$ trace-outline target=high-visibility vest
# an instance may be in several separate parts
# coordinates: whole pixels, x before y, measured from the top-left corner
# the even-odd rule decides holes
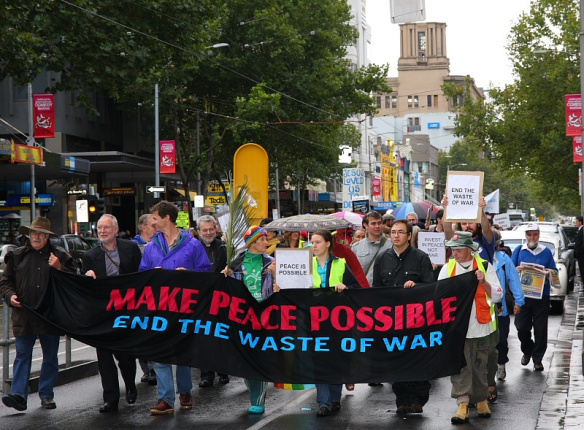
[[[492,323],[494,331],[496,328],[496,318],[495,305],[486,292],[482,284],[479,282],[475,296],[475,303],[477,319],[479,323],[483,324]],[[486,281],[487,272],[485,263],[489,264],[483,259],[478,256],[474,255],[473,264],[473,271],[480,270],[483,272]],[[453,258],[448,261],[448,271],[449,277],[456,276],[456,260]]]
[[[336,258],[328,261],[331,267],[329,278],[329,286],[334,287],[340,283],[342,283],[346,265],[346,260],[342,258]],[[321,288],[322,280],[318,272],[318,262],[316,257],[313,257],[313,288]]]

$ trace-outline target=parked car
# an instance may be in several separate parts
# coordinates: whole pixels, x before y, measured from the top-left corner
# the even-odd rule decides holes
[[[99,246],[99,239],[98,239],[94,237],[83,237],[82,239],[89,244],[91,248],[95,248],[95,247]]]
[[[558,238],[560,244],[559,249],[559,257],[564,263],[567,269],[568,277],[568,291],[574,291],[574,282],[576,275],[576,260],[574,254],[574,243],[569,237],[565,225],[552,222],[536,222],[540,229],[541,234],[546,233],[552,234]],[[520,224],[514,228],[514,231],[520,231],[525,232],[528,223],[526,222]]]
[[[576,236],[578,231],[578,227],[576,225],[572,224],[563,224],[561,226],[571,244],[573,244],[575,241]]]
[[[66,234],[60,236],[51,238],[50,240],[53,245],[63,247],[73,258],[75,263],[76,273],[81,274],[83,262],[83,254],[87,251],[91,249],[91,245],[87,242],[78,236],[74,234]]]
[[[559,256],[560,242],[556,235],[548,232],[540,231],[540,237],[539,242],[551,251],[558,271],[560,282],[560,288],[550,286],[550,296],[551,312],[559,314],[563,313],[563,306],[568,290],[568,271],[564,260]],[[524,231],[512,231],[502,231],[501,238],[505,246],[508,246],[512,252],[515,248],[524,244],[526,240]]]
[[[6,254],[17,247],[16,245],[10,244],[3,244],[1,245],[0,246],[0,276],[2,275],[4,270],[6,267],[5,258]]]

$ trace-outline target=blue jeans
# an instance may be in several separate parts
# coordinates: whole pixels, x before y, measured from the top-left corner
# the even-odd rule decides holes
[[[317,394],[316,400],[320,408],[324,406],[331,410],[332,407],[332,402],[340,402],[341,398],[342,388],[342,384],[316,384]]]
[[[33,347],[37,338],[37,334],[36,335],[20,336],[15,337],[16,355],[13,368],[13,379],[11,387],[11,393],[27,399],[28,396]],[[42,349],[43,355],[43,359],[39,381],[39,388],[38,392],[41,399],[46,398],[54,399],[54,387],[57,379],[58,371],[58,354],[60,335],[38,335]]]
[[[155,362],[153,367],[156,373],[158,394],[158,400],[165,400],[169,405],[174,406],[175,398],[174,382],[172,366],[171,364],[164,364]],[[193,387],[191,373],[191,368],[186,366],[176,366],[176,377],[177,389],[176,393],[190,393]]]

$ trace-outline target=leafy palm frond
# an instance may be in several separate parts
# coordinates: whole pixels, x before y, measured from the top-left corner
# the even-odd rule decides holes
[[[243,240],[243,236],[250,226],[251,222],[251,213],[252,209],[248,203],[250,198],[248,191],[247,182],[245,182],[238,191],[236,196],[234,196],[236,191],[233,187],[233,183],[230,184],[232,192],[228,199],[229,213],[229,219],[225,233],[226,237],[227,266],[230,267],[235,257],[241,249],[245,246]]]

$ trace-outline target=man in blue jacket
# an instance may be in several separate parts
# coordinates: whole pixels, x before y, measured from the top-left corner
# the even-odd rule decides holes
[[[524,305],[519,314],[515,316],[515,323],[523,354],[521,364],[525,366],[533,359],[534,371],[544,371],[542,360],[547,348],[548,322],[550,303],[550,285],[549,280],[546,276],[542,298],[540,299],[526,297]],[[539,242],[540,233],[538,224],[532,223],[527,225],[526,236],[526,242],[523,246],[515,248],[512,256],[512,260],[519,272],[522,263],[534,263],[545,267],[546,271],[557,271],[552,252]],[[534,332],[533,341],[531,335],[532,327]]]
[[[178,216],[178,210],[175,205],[167,201],[160,201],[151,208],[152,219],[157,232],[146,246],[140,267],[140,271],[158,268],[173,270],[211,271],[211,265],[201,242],[195,239],[188,231],[180,230],[176,227],[176,220]],[[179,392],[180,410],[191,410],[193,403],[191,394],[192,386],[191,368],[186,366],[176,366],[177,389],[175,392],[172,368],[172,364],[154,363],[154,369],[156,374],[158,391],[158,402],[150,411],[152,415],[174,414],[175,393]]]

